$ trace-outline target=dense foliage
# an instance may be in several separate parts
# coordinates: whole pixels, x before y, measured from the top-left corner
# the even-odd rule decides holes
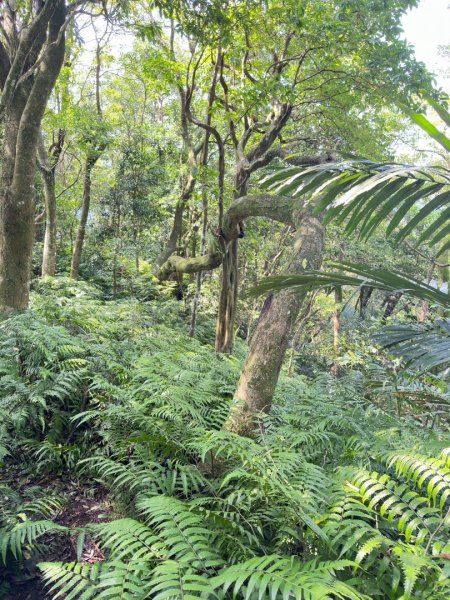
[[[388,402],[380,407],[370,370],[354,368],[338,380],[324,373],[311,380],[302,376],[283,376],[278,389],[276,407],[254,440],[221,430],[229,409],[240,361],[214,354],[209,344],[186,337],[187,321],[174,301],[161,299],[147,303],[103,301],[97,288],[64,280],[48,280],[34,293],[31,310],[2,323],[1,371],[2,453],[6,476],[0,489],[5,505],[0,541],[5,589],[15,581],[18,569],[37,555],[42,576],[55,598],[59,592],[67,598],[224,597],[231,593],[240,597],[318,597],[343,598],[384,597],[447,598],[450,591],[447,574],[449,548],[447,538],[450,479],[448,436],[437,429],[424,428],[415,407],[399,418]],[[73,500],[69,489],[53,487],[57,476],[72,479],[98,495],[99,482],[108,490],[115,509],[105,522],[69,527],[63,519]],[[64,538],[71,540],[72,562],[45,562]],[[81,560],[88,538],[101,548],[103,560]],[[212,323],[204,323],[205,339]]]
[[[0,599],[11,600],[292,600],[382,599],[443,600],[450,597],[450,295],[450,117],[448,98],[402,36],[402,18],[417,0],[134,0],[3,0],[0,13]]]

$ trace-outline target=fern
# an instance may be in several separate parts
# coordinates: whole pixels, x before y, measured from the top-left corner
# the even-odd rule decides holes
[[[388,368],[346,371],[339,379],[322,372],[316,379],[281,376],[273,412],[263,418],[264,429],[253,439],[242,438],[223,429],[235,385],[240,360],[216,355],[210,347],[183,335],[183,311],[178,303],[168,317],[156,303],[106,302],[88,285],[54,281],[38,284],[40,292],[33,297],[35,313],[14,316],[0,326],[0,443],[8,478],[0,487],[0,497],[7,508],[1,518],[1,534],[7,565],[44,549],[42,544],[72,532],[55,524],[65,502],[53,492],[26,487],[26,500],[14,490],[17,473],[31,482],[38,472],[57,473],[63,480],[76,474],[81,485],[96,486],[99,480],[114,498],[117,517],[109,523],[93,524],[80,533],[77,548],[78,558],[85,556],[83,544],[93,538],[105,557],[96,565],[43,563],[40,568],[51,597],[75,599],[206,598],[359,598],[376,596],[390,598],[449,598],[447,558],[450,454],[442,420],[424,428],[427,400],[410,402],[414,391],[429,395],[439,390],[438,401],[443,404],[447,393],[437,379],[428,377],[413,389],[407,380],[392,379],[382,388],[371,383],[385,380]],[[400,395],[407,408],[396,414]]]
[[[251,597],[253,592],[258,592],[260,599],[267,594],[272,598],[276,598],[280,593],[284,599],[292,596],[299,600],[311,598],[316,599],[348,598],[355,600],[365,598],[349,585],[336,579],[336,573],[353,565],[351,561],[346,560],[321,563],[315,560],[308,563],[303,563],[296,557],[283,557],[275,555],[271,555],[251,559],[243,563],[229,567],[211,581],[216,589],[221,588],[225,591],[232,589],[233,597],[240,596]]]
[[[443,458],[430,458],[419,455],[403,454],[391,454],[386,459],[387,467],[395,467],[397,474],[406,477],[408,482],[410,480],[420,489],[425,488],[428,499],[436,505],[439,497],[439,503],[441,511],[450,495],[450,467],[447,466],[445,458],[447,454],[445,449],[443,452]]]
[[[9,551],[13,554],[14,558],[19,559],[23,556],[25,549],[29,550],[34,548],[37,539],[50,532],[66,533],[68,530],[67,528],[47,520],[31,521],[27,520],[14,526],[10,529],[6,529],[0,530],[0,553],[3,561],[6,565],[7,555]]]
[[[122,561],[125,559],[131,560],[148,560],[156,558],[161,559],[165,557],[166,552],[164,544],[154,532],[143,524],[130,518],[123,518],[125,519],[116,520],[109,523],[96,526],[94,532],[99,539],[102,547],[110,551],[111,558]]]
[[[54,600],[61,598],[68,600],[112,599],[117,600],[142,600],[147,597],[147,586],[146,577],[151,576],[147,564],[133,561],[126,563],[118,561],[112,561],[107,563],[82,564],[74,562],[70,563],[42,563],[38,565],[45,583],[48,587],[48,592]]]
[[[196,569],[200,568],[204,570],[212,569],[223,564],[223,561],[216,552],[211,543],[211,534],[200,517],[192,513],[184,503],[176,499],[163,496],[143,497],[138,500],[136,505],[139,512],[144,515],[146,522],[155,529],[168,548],[167,554],[168,558],[172,558],[182,563],[187,563]]]
[[[407,542],[414,540],[416,544],[421,543],[430,536],[432,528],[439,520],[439,512],[432,508],[428,507],[427,499],[412,491],[407,484],[398,484],[385,474],[369,473],[364,472],[357,475],[349,485],[360,497],[369,509],[375,509],[382,519],[386,519],[390,522],[395,521],[398,529],[404,536]]]
[[[39,568],[42,572],[43,578],[48,586],[48,594],[56,594],[51,597],[55,600],[62,597],[66,600],[74,600],[80,598],[84,600],[90,600],[97,597],[98,590],[96,584],[99,579],[99,574],[104,565],[98,563],[83,565],[80,563],[40,563]]]
[[[147,596],[146,589],[146,572],[148,575],[148,565],[134,560],[126,563],[118,561],[111,561],[102,567],[97,585],[98,595],[95,597],[99,600],[111,599],[109,600],[126,600],[131,599],[136,600],[143,599]]]
[[[166,600],[170,599],[177,600],[181,598],[185,600],[193,600],[203,596],[212,600],[217,597],[210,578],[195,573],[184,565],[172,560],[168,560],[161,563],[153,572],[149,592],[154,600]]]

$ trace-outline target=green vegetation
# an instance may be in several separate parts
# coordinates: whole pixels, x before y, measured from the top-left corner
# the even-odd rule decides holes
[[[17,569],[32,555],[51,556],[63,538],[72,540],[75,562],[38,562],[38,567],[52,594],[76,598],[214,597],[226,594],[341,598],[386,597],[448,598],[450,587],[446,574],[449,549],[447,537],[450,478],[448,436],[438,428],[425,428],[415,415],[421,404],[405,405],[400,421],[396,413],[401,408],[385,399],[382,406],[369,367],[350,370],[337,380],[324,372],[314,378],[282,376],[273,413],[264,418],[264,427],[252,440],[223,431],[241,361],[215,354],[210,345],[186,337],[187,322],[166,324],[160,314],[175,314],[174,301],[160,298],[146,304],[129,301],[101,301],[98,288],[81,283],[52,279],[40,283],[29,312],[9,318],[2,326],[1,370],[2,392],[2,443],[5,478],[0,490],[7,509],[2,519],[1,548],[5,585],[11,584]],[[74,481],[95,496],[99,484],[109,492],[113,508],[106,521],[69,528],[61,518],[70,507],[70,489],[54,487],[53,479]],[[87,538],[94,540],[107,560],[81,561]],[[24,482],[16,489],[16,476]]]
[[[447,600],[450,596],[450,195],[448,98],[402,36],[401,19],[416,0],[273,0],[79,1],[4,0],[0,6],[0,600],[385,600]]]

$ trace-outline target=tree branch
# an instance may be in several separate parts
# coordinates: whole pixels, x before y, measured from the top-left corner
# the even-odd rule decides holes
[[[161,267],[158,274],[159,279],[163,280],[168,278],[171,273],[193,273],[201,271],[215,269],[221,265],[223,258],[223,244],[238,238],[240,230],[239,223],[250,217],[265,217],[280,222],[291,225],[293,224],[293,211],[299,201],[291,198],[266,194],[255,194],[242,197],[234,200],[225,214],[223,226],[219,232],[218,237],[210,246],[209,250],[205,255],[191,258],[187,258],[176,255],[171,255]]]

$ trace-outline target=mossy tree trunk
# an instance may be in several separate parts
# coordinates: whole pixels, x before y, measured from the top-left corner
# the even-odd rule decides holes
[[[0,105],[0,114],[3,124],[3,133],[0,190],[0,312],[8,313],[28,307],[32,253],[34,241],[35,175],[36,156],[41,123],[47,102],[63,63],[65,47],[64,27],[66,18],[65,0],[47,0],[47,2],[33,2],[30,20],[27,24],[19,23],[17,14],[7,2],[2,10],[3,37],[0,41],[0,82],[2,89]]]

